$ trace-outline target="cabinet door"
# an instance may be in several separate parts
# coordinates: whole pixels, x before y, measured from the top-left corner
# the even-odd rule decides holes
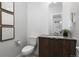
[[[51,39],[49,45],[50,43],[49,47],[50,45],[50,51],[49,49],[50,53],[50,56],[53,57],[61,57],[63,52],[62,51],[62,40],[56,39]]]
[[[70,51],[70,55],[71,57],[75,57],[76,55],[76,40],[71,40],[70,43],[71,44],[70,49],[71,47]]]
[[[57,57],[62,57],[63,55],[63,44],[62,39],[58,39],[57,42]]]
[[[70,55],[70,41],[66,40],[63,40],[63,57],[69,57]]]
[[[49,39],[48,38],[44,38],[40,37],[39,40],[39,56],[42,57],[48,57],[49,55]]]
[[[57,55],[57,49],[58,51],[57,46],[57,39],[51,39],[49,45],[50,43],[49,47],[50,46],[49,50],[50,48],[50,56],[52,57],[56,57]]]

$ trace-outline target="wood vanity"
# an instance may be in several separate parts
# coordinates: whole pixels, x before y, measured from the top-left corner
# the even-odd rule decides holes
[[[39,57],[72,57],[76,56],[76,39],[69,38],[65,37],[63,37],[55,36],[57,37],[53,36],[39,36]]]

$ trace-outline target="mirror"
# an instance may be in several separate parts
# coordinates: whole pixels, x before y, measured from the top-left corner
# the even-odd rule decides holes
[[[53,27],[53,34],[55,35],[59,35],[61,30],[62,30],[62,15],[61,14],[60,14],[53,15],[53,19],[52,17],[53,21],[53,25],[52,23]]]
[[[51,28],[50,35],[60,35],[60,31],[62,30],[62,3],[60,2],[56,2],[58,3],[50,3],[49,6],[50,13],[51,17],[50,15],[51,19],[51,27],[50,25]]]

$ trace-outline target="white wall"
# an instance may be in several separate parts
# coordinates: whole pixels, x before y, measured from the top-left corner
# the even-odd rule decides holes
[[[79,46],[79,2],[74,2],[73,4],[72,2],[72,7],[71,11],[74,12],[75,12],[74,18],[75,20],[75,24],[73,24],[73,29],[72,33],[73,37],[76,37],[77,39],[77,46]]]
[[[26,11],[27,15],[26,13],[27,17],[27,22],[26,20],[27,24],[26,26],[27,30],[27,38],[31,38],[36,37],[39,35],[44,34],[49,34],[49,25],[50,21],[49,10],[49,3],[43,2],[28,2],[26,3],[27,7],[26,6],[27,13]],[[35,43],[33,39],[33,41],[30,40],[32,39],[27,39],[27,42],[29,45],[31,41],[32,43],[31,44],[33,43],[34,44]],[[34,53],[38,54],[39,47],[38,47],[36,52]]]
[[[27,5],[27,35],[28,37],[36,35],[44,34],[48,34],[49,30],[49,26],[48,28],[49,24],[48,26],[49,20],[49,10],[48,3],[42,2],[28,2]]]
[[[62,12],[63,16],[62,14],[63,20],[63,24],[62,28],[64,29],[68,29],[71,30],[71,24],[72,26],[71,19],[71,2],[64,2],[63,5],[63,12],[62,10],[63,14]]]
[[[63,28],[67,28],[71,30],[72,32],[72,37],[75,37],[77,40],[77,46],[79,46],[79,19],[78,21],[79,17],[79,2],[67,2],[69,3],[65,2],[63,4]],[[71,23],[71,12],[74,12],[75,14],[73,19],[75,20],[75,24]]]
[[[17,2],[19,3],[15,3],[15,38],[16,39],[2,42],[0,42],[0,57],[12,57],[16,56],[20,53],[20,49],[21,49],[19,45],[18,47],[15,43],[16,40],[21,40],[22,42],[26,41],[23,39],[26,39],[26,30],[25,25],[26,27],[26,21],[25,23],[26,18],[24,17],[26,17],[25,12],[26,12],[25,5],[26,7],[25,3]],[[21,44],[21,48],[22,46],[24,44]]]

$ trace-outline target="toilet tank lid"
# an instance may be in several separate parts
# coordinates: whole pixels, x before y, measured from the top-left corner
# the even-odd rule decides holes
[[[33,38],[35,39],[39,36],[36,35],[32,35],[27,38]]]

